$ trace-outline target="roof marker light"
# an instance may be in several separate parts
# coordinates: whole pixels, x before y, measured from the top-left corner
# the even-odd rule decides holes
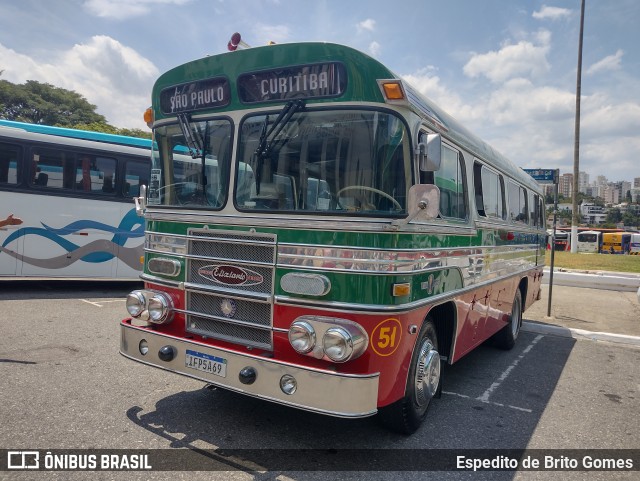
[[[230,41],[228,43],[227,47],[229,51],[236,51],[239,46],[246,49],[251,47],[241,39],[241,34],[237,32],[235,32],[231,37]]]
[[[149,109],[146,109],[143,115],[143,118],[145,122],[149,128],[152,128],[152,126],[154,118],[153,111],[151,107],[147,108]]]

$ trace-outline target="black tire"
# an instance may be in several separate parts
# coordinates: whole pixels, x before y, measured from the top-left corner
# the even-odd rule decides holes
[[[422,328],[413,352],[404,397],[394,403],[379,410],[378,417],[384,426],[393,431],[408,435],[412,434],[420,427],[426,416],[428,408],[433,397],[439,396],[441,389],[441,364],[438,346],[436,329],[432,321],[427,318]]]
[[[494,336],[494,343],[499,349],[509,350],[513,348],[518,337],[522,323],[522,295],[520,289],[518,288],[515,295],[510,318],[509,323]]]

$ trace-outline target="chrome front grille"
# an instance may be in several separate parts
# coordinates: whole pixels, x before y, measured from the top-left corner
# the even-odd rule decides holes
[[[267,302],[257,302],[254,300],[231,298],[224,295],[215,294],[208,294],[197,292],[189,292],[188,299],[189,310],[193,312],[204,313],[226,320],[230,317],[222,310],[222,305],[225,300],[231,302],[234,308],[233,317],[233,321],[244,322],[251,323],[270,328],[271,310],[271,304]]]
[[[273,288],[276,255],[276,235],[197,229],[188,231],[188,247],[185,289],[186,330],[191,333],[253,347],[272,349]]]

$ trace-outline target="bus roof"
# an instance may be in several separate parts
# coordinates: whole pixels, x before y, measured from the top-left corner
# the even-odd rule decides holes
[[[37,142],[80,148],[88,148],[110,152],[114,152],[149,157],[151,146],[151,140],[148,146],[144,147],[119,143],[114,143],[98,142],[81,138],[69,137],[33,132],[18,128],[0,125],[0,139],[5,141],[8,140],[19,140]]]
[[[111,134],[98,132],[50,126],[46,125],[27,123],[0,119],[0,127],[8,127],[36,133],[88,140],[113,144],[141,147],[147,149],[151,149],[153,142],[149,139]]]
[[[239,77],[251,73],[257,76],[275,67],[288,67],[334,63],[340,63],[346,74],[346,85],[340,95],[308,99],[308,103],[347,102],[361,102],[386,103],[377,80],[401,79],[407,97],[406,106],[452,141],[486,162],[499,168],[535,191],[540,191],[540,186],[519,167],[469,131],[433,102],[418,92],[399,76],[375,59],[353,48],[331,43],[309,42],[271,45],[240,50],[209,56],[183,64],[168,71],[159,77],[153,88],[152,99],[155,121],[177,115],[161,109],[162,91],[171,92],[177,87],[206,79],[219,79],[229,91],[230,97],[226,103],[193,112],[201,114],[220,113],[231,110],[244,110],[273,104],[274,100],[243,102],[240,97]]]

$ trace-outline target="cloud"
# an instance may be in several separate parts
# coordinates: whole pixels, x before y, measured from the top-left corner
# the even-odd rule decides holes
[[[378,55],[379,54],[381,49],[381,45],[377,42],[376,41],[372,41],[369,46],[369,53],[374,57]]]
[[[28,80],[35,80],[77,92],[85,97],[89,102],[98,106],[97,112],[106,117],[109,123],[118,127],[139,128],[146,128],[141,115],[151,102],[151,88],[159,73],[155,65],[132,49],[107,36],[93,36],[89,42],[75,45],[66,52],[50,52],[47,62],[24,55],[0,45],[0,64],[5,69],[2,78],[15,83],[23,83]]]
[[[411,74],[402,75],[402,78],[410,84],[423,95],[434,102],[445,111],[462,123],[470,122],[482,116],[481,108],[469,106],[465,104],[459,95],[453,92],[443,85],[439,76],[435,75],[436,69],[430,66],[419,70]]]
[[[624,54],[623,50],[619,49],[614,55],[610,55],[593,64],[586,70],[585,75],[592,75],[602,71],[606,71],[617,70],[621,68],[621,61]]]
[[[541,20],[548,19],[555,20],[567,17],[571,15],[572,11],[568,9],[556,7],[551,7],[544,4],[539,11],[533,13],[531,17]]]
[[[95,16],[103,18],[110,18],[118,20],[122,20],[150,13],[155,5],[161,5],[165,4],[174,5],[182,5],[192,0],[85,0],[83,6],[88,13]]]
[[[362,33],[364,30],[374,32],[375,28],[376,21],[370,18],[360,22],[356,25],[358,33]]]
[[[265,45],[271,41],[278,43],[283,43],[288,41],[291,37],[291,32],[289,27],[285,25],[268,25],[258,23],[253,30],[253,36],[259,40],[258,45]]]
[[[482,54],[474,53],[463,69],[464,74],[472,78],[484,76],[493,82],[503,82],[511,78],[529,75],[541,75],[547,72],[550,67],[546,58],[550,49],[551,35],[549,31],[542,30],[535,35],[537,44],[524,40],[514,44],[506,44],[499,50]]]

